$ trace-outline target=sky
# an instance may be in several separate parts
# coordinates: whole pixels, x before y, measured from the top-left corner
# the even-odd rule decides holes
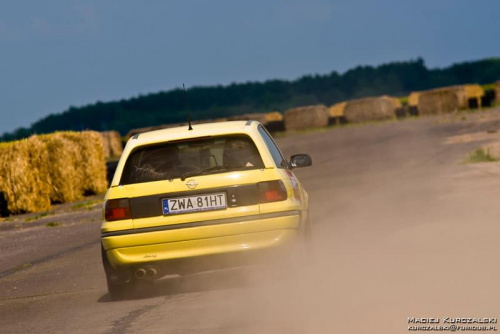
[[[334,70],[341,73],[358,65],[377,65],[393,61],[405,61],[422,57],[429,68],[445,67],[457,62],[500,56],[500,38],[498,20],[500,0],[352,0],[338,1],[314,0],[190,1],[87,0],[83,1],[67,0],[23,1],[5,0],[0,3],[0,133],[28,126],[49,114],[62,112],[72,106],[80,106],[101,101],[118,100],[179,87],[203,86],[272,79],[292,80],[307,74],[327,74]]]

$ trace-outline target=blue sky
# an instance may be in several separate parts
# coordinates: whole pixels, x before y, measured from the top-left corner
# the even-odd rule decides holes
[[[23,1],[5,0],[0,3],[0,133],[27,126],[48,114],[62,112],[70,106],[120,99],[182,86],[210,85],[271,79],[294,79],[305,74],[324,74],[334,71],[343,72],[357,65],[376,65],[392,61],[414,59],[422,56],[429,67],[444,67],[456,62],[500,56],[500,39],[498,20],[500,1],[494,0],[412,0],[334,1],[318,0],[188,1],[139,1],[135,0],[95,1],[48,0],[44,1]]]

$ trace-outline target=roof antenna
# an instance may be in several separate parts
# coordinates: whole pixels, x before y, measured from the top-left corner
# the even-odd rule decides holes
[[[191,119],[189,109],[189,104],[185,87],[183,82],[183,88],[184,92],[185,102],[187,110],[188,129],[188,131],[194,130],[193,129],[191,123]]]

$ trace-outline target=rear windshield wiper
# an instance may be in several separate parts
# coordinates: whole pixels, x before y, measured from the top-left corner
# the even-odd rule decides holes
[[[197,175],[205,175],[214,172],[226,172],[232,170],[239,169],[239,168],[224,166],[215,166],[213,167],[207,168],[202,170],[192,171],[184,173],[181,176],[181,181],[184,181],[186,178]]]

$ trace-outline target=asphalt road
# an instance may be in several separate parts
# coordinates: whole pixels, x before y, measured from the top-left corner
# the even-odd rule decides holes
[[[482,143],[468,139],[452,144],[445,143],[452,136],[489,132],[493,138],[500,129],[500,110],[485,113],[416,119],[397,122],[337,128],[279,138],[278,142],[287,156],[296,153],[310,153],[314,166],[295,172],[310,194],[315,259],[295,278],[267,267],[258,267],[207,273],[164,280],[132,300],[113,302],[109,300],[100,258],[99,231],[101,214],[98,203],[79,208],[68,205],[55,207],[56,213],[27,222],[36,215],[23,215],[0,223],[0,333],[403,333],[408,332],[408,317],[439,318],[442,326],[444,317],[481,317],[500,318],[499,260],[500,248],[500,163],[462,164],[466,155]]]

